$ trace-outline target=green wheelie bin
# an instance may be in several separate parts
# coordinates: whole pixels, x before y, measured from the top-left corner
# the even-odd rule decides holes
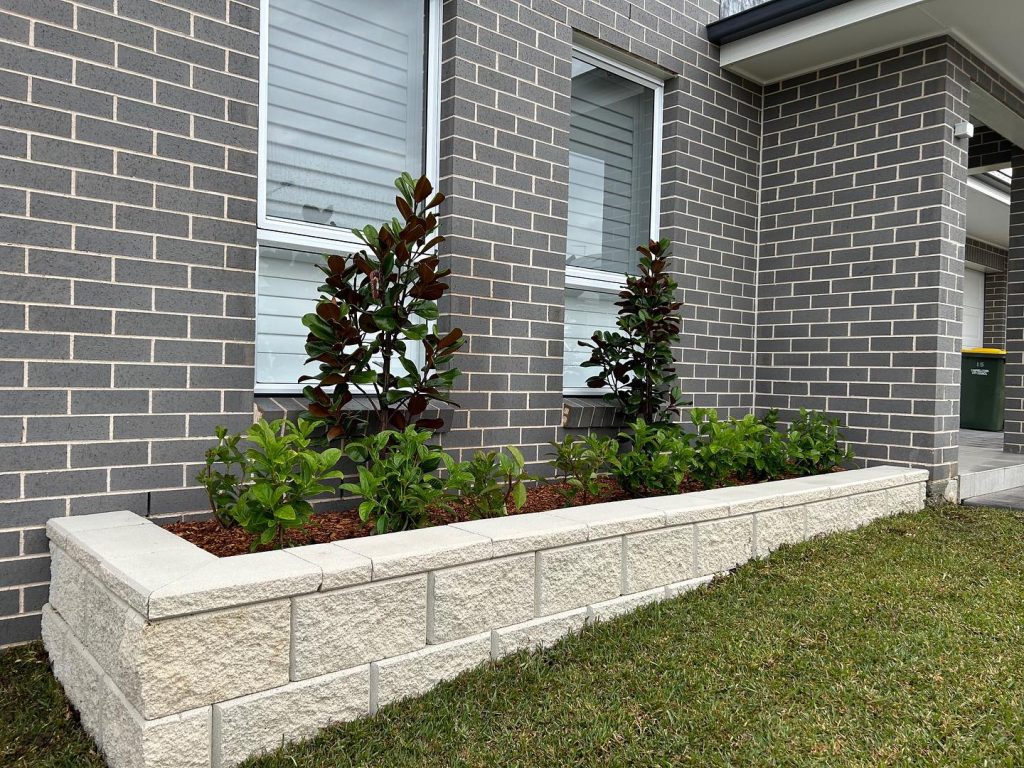
[[[1005,350],[992,348],[970,348],[962,350],[961,389],[960,428],[990,431],[999,431],[1003,429],[1004,413],[1004,382],[1006,354]]]

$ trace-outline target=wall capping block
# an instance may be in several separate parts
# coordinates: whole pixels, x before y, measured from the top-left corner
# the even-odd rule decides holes
[[[700,586],[740,564],[781,546],[924,507],[928,471],[882,466],[812,477],[494,519],[220,559],[128,511],[52,519],[47,525],[52,561],[50,596],[42,615],[43,637],[54,671],[112,768],[226,768],[284,741],[310,736],[326,724],[371,714],[384,703],[420,694],[463,671],[521,649],[543,647],[593,621],[604,620]],[[292,713],[284,720],[260,714],[281,707]]]

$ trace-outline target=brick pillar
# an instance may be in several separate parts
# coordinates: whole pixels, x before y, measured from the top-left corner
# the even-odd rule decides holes
[[[1024,151],[1018,150],[1013,159],[1013,180],[1011,192],[1009,247],[1007,260],[1006,313],[1006,348],[1008,353],[1006,367],[1006,392],[1004,438],[1004,449],[1009,452],[1024,453]]]

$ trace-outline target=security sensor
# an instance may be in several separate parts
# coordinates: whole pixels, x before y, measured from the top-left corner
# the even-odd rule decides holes
[[[954,127],[954,139],[969,139],[974,137],[975,133],[975,129],[973,124],[969,122],[959,122]]]

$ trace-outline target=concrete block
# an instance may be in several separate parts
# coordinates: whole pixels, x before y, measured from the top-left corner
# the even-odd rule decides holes
[[[288,600],[270,602],[174,618],[131,628],[122,634],[122,646],[116,652],[133,674],[130,680],[137,687],[129,689],[117,681],[125,697],[148,720],[284,685],[289,681],[290,607]]]
[[[622,543],[620,538],[616,538],[542,551],[537,554],[537,613],[542,616],[558,613],[619,596],[621,592]]]
[[[523,514],[477,520],[453,524],[452,527],[490,538],[493,546],[493,556],[498,557],[556,547],[586,541],[589,534],[586,523],[576,522],[563,517],[534,513]]]
[[[372,573],[372,564],[369,558],[345,549],[333,543],[302,546],[287,551],[291,554],[312,563],[321,569],[323,580],[321,590],[327,591],[370,581]]]
[[[153,591],[149,598],[148,615],[151,620],[214,610],[244,604],[269,601],[300,594],[315,592],[320,588],[323,576],[320,567],[287,551],[276,550],[224,558],[219,558]]]
[[[894,515],[919,511],[924,508],[926,500],[926,484],[921,482],[886,489],[889,513]]]
[[[515,625],[492,631],[492,658],[496,659],[523,649],[532,650],[538,648],[548,647],[570,633],[579,632],[587,622],[589,612],[586,606],[576,609],[535,619]]]
[[[802,541],[806,538],[806,512],[804,506],[797,506],[787,508],[760,512],[755,515],[756,521],[756,557],[763,557],[784,544],[792,544]]]
[[[605,621],[635,610],[643,606],[665,599],[665,593],[664,586],[642,592],[622,596],[588,606],[589,621]]]
[[[369,665],[285,685],[281,687],[213,705],[213,743],[212,768],[228,768],[257,753],[275,749],[283,742],[292,742],[315,735],[317,731],[335,722],[353,720],[369,712]]]
[[[102,747],[102,716],[105,692],[103,671],[82,645],[74,636],[67,625],[50,605],[46,603],[42,610],[41,629],[43,641],[52,666],[54,675],[61,684],[70,702],[79,713],[83,729]]]
[[[888,513],[889,505],[887,491],[883,489],[849,496],[839,497],[806,505],[807,537],[854,529]]]
[[[587,505],[539,513],[540,517],[556,517],[587,525],[588,531],[588,540],[595,540],[640,531],[663,527],[665,523],[665,513],[661,510],[649,508],[640,500]]]
[[[371,665],[371,685],[370,710],[375,713],[379,707],[410,697],[422,695],[443,681],[451,679],[489,660],[491,652],[491,632],[484,633],[441,645],[430,646],[414,652],[376,662]]]
[[[623,592],[627,594],[643,591],[690,578],[694,575],[694,530],[692,525],[683,525],[625,536]]]
[[[370,662],[422,648],[426,644],[427,574],[293,598],[291,679],[301,680],[351,668]]]
[[[372,577],[374,581],[458,565],[468,562],[490,559],[493,549],[489,538],[450,526],[436,527],[405,531],[337,542],[336,546],[368,558],[372,561]]]
[[[738,517],[697,524],[696,529],[697,548],[696,565],[696,575],[707,575],[729,570],[747,561],[752,557],[753,531],[753,516],[748,515]]]
[[[715,496],[716,491],[702,491],[685,494],[644,499],[645,506],[664,512],[666,517],[666,526],[672,526],[681,525],[694,522],[721,518],[729,516],[729,504],[719,499]]]
[[[115,686],[107,679],[103,718],[102,749],[110,768],[210,768],[211,707],[207,706],[155,719],[143,719]]]
[[[430,592],[432,599],[428,606],[427,640],[431,643],[444,643],[491,629],[527,621],[535,615],[535,554],[526,554],[430,572]]]

